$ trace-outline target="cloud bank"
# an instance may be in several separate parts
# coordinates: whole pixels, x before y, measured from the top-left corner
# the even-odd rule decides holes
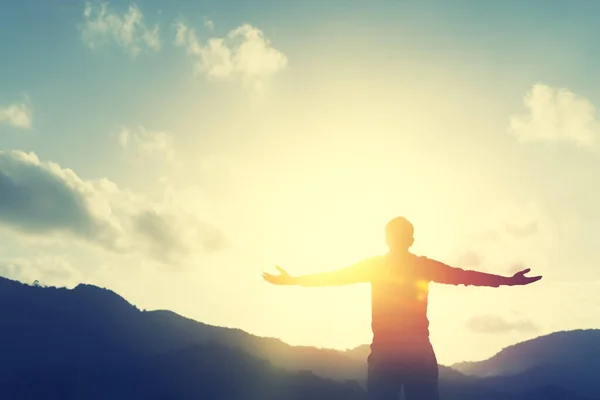
[[[508,131],[522,142],[563,142],[570,143],[582,148],[590,148],[595,145],[600,134],[600,124],[596,117],[596,108],[587,98],[580,96],[565,88],[556,88],[542,84],[537,84],[524,96],[524,104],[528,110],[527,114],[513,116],[510,118]]]
[[[0,259],[0,276],[8,277],[30,284],[37,280],[43,285],[56,286],[75,286],[81,281],[82,273],[72,266],[68,258],[58,256],[38,256],[31,259],[18,258],[10,259]]]
[[[482,259],[481,255],[476,252],[472,251],[465,251],[457,256],[455,261],[458,266],[462,268],[471,268],[480,267],[482,264]]]
[[[534,274],[544,274],[552,268],[559,242],[557,220],[537,203],[531,202],[519,204],[506,202],[496,207],[490,206],[485,217],[480,219],[480,230],[466,237],[464,241],[454,253],[454,263],[460,267],[505,275],[511,275],[525,268],[531,268]]]
[[[148,27],[144,24],[142,12],[134,5],[130,5],[128,11],[121,15],[109,8],[108,2],[95,5],[88,2],[85,6],[84,11],[84,22],[81,27],[82,39],[87,46],[93,49],[106,45],[112,41],[122,48],[133,57],[137,56],[141,51],[158,51],[161,47],[159,28],[158,24],[152,27]]]
[[[176,153],[174,148],[172,135],[168,132],[160,131],[149,131],[142,127],[135,129],[123,128],[119,133],[118,138],[120,146],[124,149],[132,152],[138,156],[157,156],[165,160],[170,163],[176,162]]]
[[[0,225],[24,234],[48,237],[69,236],[97,245],[114,253],[130,253],[135,252],[152,255],[158,261],[171,264],[179,263],[188,255],[204,251],[216,251],[224,246],[224,237],[220,230],[190,215],[180,208],[155,204],[140,196],[120,189],[112,182],[106,179],[94,180],[83,180],[72,171],[52,162],[41,162],[35,154],[18,151],[0,151]]]
[[[31,127],[32,119],[32,111],[26,104],[22,103],[16,103],[4,107],[0,107],[0,123],[4,123],[14,127],[24,129],[28,129]]]
[[[538,331],[539,329],[534,323],[528,320],[519,320],[514,322],[506,321],[503,317],[495,315],[482,315],[474,317],[467,321],[467,328],[474,332],[489,334],[503,334],[512,332],[529,333]]]
[[[272,46],[261,30],[248,24],[244,24],[231,31],[223,38],[209,38],[204,44],[199,40],[196,31],[182,22],[177,22],[175,44],[185,49],[188,56],[194,60],[194,70],[196,74],[202,74],[211,79],[239,78],[255,87],[260,88],[268,78],[286,67],[288,59],[282,52]],[[212,30],[213,26],[212,22],[206,27]]]

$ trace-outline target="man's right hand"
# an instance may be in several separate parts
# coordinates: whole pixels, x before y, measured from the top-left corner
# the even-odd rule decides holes
[[[273,275],[266,272],[262,274],[263,279],[272,284],[281,285],[290,285],[294,283],[293,277],[292,277],[284,270],[280,267],[276,265],[276,269],[281,273],[278,275]]]

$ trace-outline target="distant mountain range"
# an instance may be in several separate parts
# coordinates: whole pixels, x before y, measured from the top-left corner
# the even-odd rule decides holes
[[[506,348],[488,360],[477,362],[466,362],[455,364],[452,368],[465,374],[477,377],[495,387],[511,387],[518,390],[537,385],[544,385],[550,382],[557,386],[574,390],[591,397],[600,397],[600,329],[557,332],[520,343]]]
[[[258,337],[240,330],[211,326],[182,317],[169,311],[141,311],[110,290],[82,284],[73,289],[32,286],[0,277],[0,399],[26,399],[189,399],[224,400],[365,399],[363,387],[369,346],[362,346],[347,352],[288,345],[277,339]],[[461,363],[448,367],[440,366],[440,380],[443,400],[473,400],[480,399],[503,400],[600,400],[600,330],[558,332],[509,347],[488,360],[475,363]]]

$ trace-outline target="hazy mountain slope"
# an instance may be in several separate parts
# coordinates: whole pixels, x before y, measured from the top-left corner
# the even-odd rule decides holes
[[[170,398],[166,393],[181,393],[181,398],[209,398],[213,394],[220,399],[294,399],[299,392],[307,398],[319,399],[318,393],[357,399],[364,395],[361,388],[319,378],[313,374],[340,380],[353,379],[364,381],[369,345],[343,352],[307,347],[290,346],[276,339],[258,337],[239,330],[206,325],[167,311],[141,311],[113,292],[90,285],[80,285],[73,289],[34,287],[0,277],[0,398],[17,398],[6,395],[29,393],[31,398],[52,398],[42,393],[58,394],[53,398],[118,398],[114,393],[127,393],[135,398]],[[471,377],[447,367],[440,366],[440,382],[443,400],[472,400],[485,399],[508,400],[588,400],[599,399],[597,339],[598,331],[575,331],[559,333],[512,346],[493,358],[480,363],[461,363],[457,367],[466,372],[488,375],[500,371],[506,375],[483,378]],[[233,383],[245,389],[246,397],[230,387]],[[306,369],[313,372],[291,373]]]
[[[455,364],[451,367],[465,374],[481,377],[516,374],[538,366],[555,365],[564,368],[572,368],[585,370],[592,369],[600,370],[600,330],[575,330],[564,332],[557,332],[513,345],[504,349],[494,356],[487,360],[478,362],[465,362]]]
[[[120,357],[119,363],[103,363],[82,368],[77,365],[69,365],[48,369],[33,369],[7,380],[0,380],[0,397],[15,400],[37,398],[42,399],[81,400],[101,400],[105,399],[122,400],[138,399],[151,400],[155,399],[254,400],[337,399],[364,400],[365,392],[356,384],[337,382],[319,377],[311,373],[290,372],[272,367],[268,362],[257,359],[243,352],[234,350],[225,346],[212,344],[196,346],[169,352],[160,355]]]
[[[290,346],[276,339],[258,337],[240,330],[211,326],[188,319],[168,311],[141,311],[113,292],[90,285],[79,285],[73,289],[33,287],[0,277],[0,308],[2,336],[5,340],[0,341],[0,376],[28,367],[34,361],[42,366],[48,360],[63,359],[70,362],[77,360],[83,365],[93,360],[102,361],[113,353],[137,355],[155,354],[200,343],[215,342],[240,347],[252,355],[270,360],[274,365],[294,370],[311,370],[324,376],[342,379],[363,376],[364,363],[351,362],[342,352],[305,347]]]
[[[453,368],[469,375],[488,378],[483,381],[492,387],[509,388],[516,391],[521,391],[529,387],[546,385],[550,383],[556,386],[573,390],[586,395],[600,397],[600,339],[600,330],[577,330],[565,332],[557,332],[520,343],[506,348],[488,360],[478,362],[458,363]]]

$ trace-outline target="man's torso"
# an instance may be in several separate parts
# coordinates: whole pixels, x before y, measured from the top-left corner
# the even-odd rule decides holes
[[[372,268],[371,281],[373,348],[394,349],[405,349],[416,348],[429,345],[429,322],[427,316],[428,293],[430,280],[428,276],[427,265],[420,258],[409,253],[402,257],[395,257],[389,254],[377,259]]]

